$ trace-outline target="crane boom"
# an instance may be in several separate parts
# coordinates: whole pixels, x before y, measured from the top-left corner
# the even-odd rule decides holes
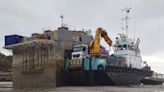
[[[100,49],[101,51],[100,44],[100,37],[103,37],[104,39],[108,44],[110,47],[112,45],[112,41],[108,36],[106,31],[101,28],[97,28],[95,38],[96,39],[92,40],[89,46],[90,50],[89,49],[89,54],[92,56],[99,56],[100,54]]]

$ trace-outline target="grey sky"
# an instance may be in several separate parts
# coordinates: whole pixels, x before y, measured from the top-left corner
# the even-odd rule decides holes
[[[70,28],[79,30],[84,28],[85,29],[90,29],[94,32],[97,27],[102,27],[107,30],[109,34],[113,40],[117,35],[117,33],[122,33],[121,27],[123,26],[123,22],[121,22],[121,18],[124,16],[120,9],[124,8],[127,4],[132,8],[130,16],[132,18],[129,22],[129,31],[130,37],[133,37],[134,28],[136,32],[136,37],[139,37],[141,41],[140,48],[141,46],[141,51],[144,60],[149,60],[148,63],[157,71],[164,73],[164,48],[163,50],[164,44],[164,40],[163,42],[164,36],[164,10],[163,12],[164,6],[164,0],[1,0],[0,7],[0,47],[4,47],[4,35],[13,34],[18,34],[23,35],[30,36],[31,33],[38,32],[43,32],[44,29],[56,29],[61,23],[60,19],[60,15],[63,14],[65,18],[64,17],[64,22],[69,25]],[[154,56],[154,61],[149,58]],[[7,52],[1,48],[0,50],[3,52]]]

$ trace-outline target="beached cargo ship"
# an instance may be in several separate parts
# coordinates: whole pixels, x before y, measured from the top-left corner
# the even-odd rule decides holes
[[[107,33],[104,29],[100,28],[97,29],[95,33],[96,33],[95,38],[89,43],[91,44],[80,44],[75,46],[71,49],[66,51],[65,56],[65,61],[64,70],[61,71],[59,76],[58,78],[63,81],[63,85],[136,85],[140,84],[141,79],[152,75],[151,67],[147,66],[142,67],[142,63],[143,63],[140,52],[139,45],[140,41],[138,38],[136,41],[129,38],[128,35],[128,14],[130,11],[130,9],[126,7],[126,9],[124,9],[126,14],[125,18],[122,19],[125,20],[126,25],[125,27],[126,35],[124,34],[119,34],[119,38],[117,36],[114,44],[112,44],[112,40],[108,37]],[[101,48],[100,42],[101,36],[107,42],[109,46],[113,46],[113,51],[115,52],[111,55],[109,55],[108,51],[104,50],[106,49]]]
[[[147,76],[151,76],[152,72],[149,66],[141,67],[142,60],[140,55],[139,46],[139,39],[134,45],[134,42],[130,39],[128,39],[125,35],[121,34],[119,38],[116,39],[116,43],[112,46],[114,46],[114,54],[113,54],[108,57],[104,57],[100,56],[96,57],[92,57],[88,56],[80,57],[78,58],[78,54],[76,55],[76,59],[71,58],[66,58],[65,61],[65,70],[61,72],[61,80],[63,80],[63,84],[66,85],[138,85],[140,84],[140,80]],[[79,46],[79,48],[84,48],[86,46]],[[81,52],[85,52],[85,50],[81,49],[80,53]],[[71,52],[66,54],[68,54],[75,53],[70,51]],[[68,56],[70,55],[65,55]]]

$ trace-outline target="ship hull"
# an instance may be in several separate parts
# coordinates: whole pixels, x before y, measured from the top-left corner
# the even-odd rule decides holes
[[[164,82],[164,80],[159,80],[147,79],[142,79],[141,82],[142,83],[145,85],[162,85]]]
[[[86,86],[93,85],[91,86],[100,85],[114,85],[114,83],[111,78],[107,76],[105,72],[99,71],[64,71],[60,72],[60,79],[58,74],[57,81],[57,86]],[[58,82],[59,81],[61,82]]]
[[[122,68],[114,69],[110,68],[110,70],[96,70],[88,71],[78,70],[62,71],[57,74],[57,86],[89,86],[94,86],[98,85],[100,86],[117,85],[139,85],[141,80],[142,79],[150,73],[148,72],[135,69],[126,69]]]

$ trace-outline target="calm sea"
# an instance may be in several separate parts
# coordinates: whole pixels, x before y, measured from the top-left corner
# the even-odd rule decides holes
[[[152,85],[144,86],[146,85],[138,86],[125,87],[121,86],[103,86],[87,87],[58,87],[55,89],[56,88],[48,89],[41,89],[43,88],[37,89],[13,89],[12,86],[12,82],[0,82],[0,92],[164,92],[164,85],[158,85],[154,86]]]

